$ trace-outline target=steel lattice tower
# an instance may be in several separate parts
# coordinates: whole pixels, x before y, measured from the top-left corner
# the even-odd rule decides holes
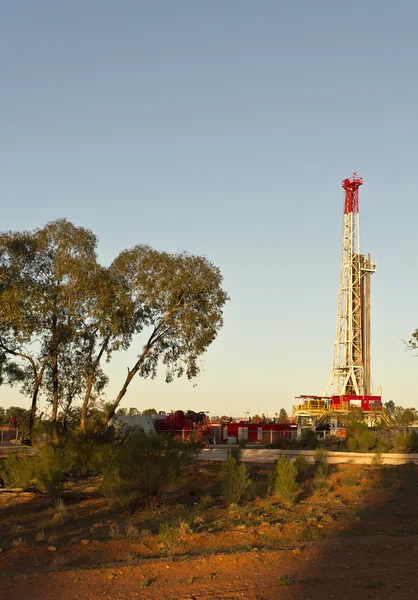
[[[334,353],[333,372],[327,388],[333,387],[336,395],[350,395],[361,396],[370,394],[370,274],[376,270],[375,264],[370,261],[370,255],[366,258],[360,254],[359,203],[359,188],[364,182],[355,172],[351,178],[343,180],[342,185],[344,192],[344,211],[340,279],[336,341]]]

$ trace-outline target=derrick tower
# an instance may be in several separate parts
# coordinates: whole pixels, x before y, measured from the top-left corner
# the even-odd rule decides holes
[[[335,395],[368,396],[371,392],[370,355],[370,276],[376,269],[375,263],[360,253],[359,200],[359,189],[364,180],[354,172],[352,177],[343,180],[342,185],[344,192],[344,211],[338,307],[337,327],[333,366],[333,372],[327,388],[332,388]]]

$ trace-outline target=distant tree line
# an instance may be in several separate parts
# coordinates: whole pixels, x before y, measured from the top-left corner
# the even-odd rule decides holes
[[[199,374],[199,359],[216,337],[223,323],[223,309],[228,297],[223,289],[221,271],[205,258],[184,252],[172,253],[156,250],[146,245],[139,245],[119,253],[108,268],[100,264],[97,257],[97,237],[88,229],[78,227],[64,219],[59,219],[39,229],[0,233],[0,385],[18,386],[31,400],[28,429],[30,433],[38,416],[39,398],[45,399],[49,407],[48,419],[66,425],[75,419],[81,432],[106,426],[115,414],[134,376],[155,378],[160,367],[164,369],[167,383],[185,374],[190,380]],[[102,364],[110,362],[115,352],[125,351],[134,346],[137,357],[121,378],[120,391],[109,403],[103,402],[108,379]]]

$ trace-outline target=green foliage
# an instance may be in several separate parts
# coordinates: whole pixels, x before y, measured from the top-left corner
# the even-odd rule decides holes
[[[97,447],[97,442],[95,436],[84,434],[80,432],[72,432],[67,435],[65,441],[65,450],[64,454],[65,470],[77,475],[86,476],[92,469],[92,465],[93,455]]]
[[[288,423],[289,420],[287,412],[284,408],[281,408],[279,413],[278,420],[279,423]]]
[[[354,452],[358,449],[358,444],[357,440],[353,437],[347,437],[346,442],[347,451]]]
[[[278,578],[277,583],[280,586],[290,586],[295,584],[295,576],[293,575],[283,575]]]
[[[243,438],[241,438],[237,440],[237,444],[240,449],[244,449],[246,446],[246,440]]]
[[[360,438],[362,433],[368,430],[367,424],[364,421],[363,413],[361,409],[353,409],[345,418],[345,425],[349,436],[354,438],[360,446]]]
[[[50,495],[55,496],[64,480],[65,476],[65,463],[62,452],[51,445],[46,444],[39,448],[34,458],[34,474],[39,490]]]
[[[321,448],[317,448],[315,452],[314,459],[316,467],[314,477],[314,488],[318,489],[322,488],[325,483],[328,476],[328,455],[326,451]]]
[[[228,450],[228,457],[231,457],[235,459],[237,463],[241,462],[242,454],[242,450],[240,446],[234,446],[229,449]]]
[[[141,414],[145,416],[151,416],[159,414],[157,410],[153,408],[148,408],[150,409],[145,409]]]
[[[373,454],[373,457],[371,463],[373,467],[377,469],[381,469],[383,466],[383,459],[381,451],[375,450]]]
[[[372,431],[368,430],[364,431],[360,434],[360,446],[361,450],[365,451],[369,451],[373,449],[376,445],[377,442],[376,437]]]
[[[383,453],[388,452],[393,448],[393,444],[392,444],[391,440],[388,439],[384,437],[380,437],[377,442],[376,449],[378,451]]]
[[[30,411],[21,407],[13,406],[5,410],[3,408],[3,418],[0,424],[3,425],[9,425],[11,417],[16,417],[18,422],[18,429],[19,437],[23,439],[27,438],[29,429],[29,423]]]
[[[270,484],[274,492],[278,494],[284,503],[288,506],[292,506],[295,502],[298,489],[297,479],[298,469],[296,463],[291,461],[285,456],[281,455],[275,462],[274,470],[270,476]]]
[[[0,472],[0,474],[6,486],[6,487],[17,488],[21,488],[25,489],[29,487],[34,476],[34,462],[32,458],[28,453],[27,448],[18,453],[9,452],[3,462]]]
[[[295,463],[297,470],[297,477],[299,481],[303,481],[306,477],[308,469],[308,463],[306,457],[303,455],[298,455],[296,458]]]
[[[391,417],[395,408],[395,404],[393,400],[391,400],[389,401],[384,403],[384,407]]]
[[[392,435],[392,441],[394,449],[403,452],[415,452],[418,448],[418,437],[414,432],[410,432],[405,435],[395,431]]]
[[[318,445],[318,440],[316,434],[316,432],[311,429],[304,429],[302,433],[302,438],[303,444],[309,448],[309,449],[314,450]]]
[[[132,512],[143,506],[156,506],[184,479],[185,468],[190,466],[199,449],[198,445],[186,444],[169,437],[147,435],[141,430],[132,433],[122,445],[106,445],[95,452],[92,461],[92,466],[103,475],[102,491],[107,497],[121,500]]]
[[[65,436],[65,432],[62,426],[62,424],[56,421],[52,421],[42,420],[37,423],[33,428],[32,433],[32,445],[37,446],[48,444],[56,444],[63,441]]]
[[[113,263],[111,268],[116,271],[124,289],[129,291],[131,301],[138,319],[134,330],[139,334],[146,330],[146,338],[142,340],[141,347],[137,353],[138,358],[128,373],[120,392],[111,407],[106,417],[106,423],[112,418],[133,377],[137,374],[141,377],[156,377],[159,366],[164,365],[166,382],[171,382],[174,378],[186,375],[189,380],[197,376],[200,370],[199,359],[216,337],[219,329],[223,324],[223,308],[229,297],[221,287],[222,277],[219,269],[204,257],[191,255],[185,252],[172,254],[157,251],[148,246],[140,245],[120,253]]]
[[[414,422],[417,418],[417,413],[416,409],[412,408],[408,408],[406,409],[397,405],[393,410],[391,415],[393,419],[395,424],[402,428],[404,437],[408,434],[408,429]]]
[[[160,525],[158,537],[161,546],[161,550],[168,556],[169,560],[172,560],[174,552],[180,547],[181,543],[180,531],[178,527],[170,523],[163,523]]]
[[[222,466],[221,480],[222,484],[222,493],[228,504],[239,504],[244,498],[251,483],[251,480],[248,474],[246,465],[244,463],[239,464],[235,458],[229,457]]]

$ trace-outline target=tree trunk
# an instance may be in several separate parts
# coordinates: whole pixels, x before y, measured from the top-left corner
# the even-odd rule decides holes
[[[57,318],[54,314],[52,328],[52,365],[53,387],[53,402],[51,418],[52,421],[56,421],[58,412],[58,403],[59,399],[58,392],[58,347],[57,324]]]
[[[84,433],[86,433],[87,423],[87,417],[88,405],[90,397],[94,379],[94,375],[87,376],[87,385],[85,394],[81,410],[80,423],[80,430]]]
[[[32,432],[35,420],[35,418],[37,407],[37,399],[41,382],[41,380],[38,375],[36,379],[33,392],[32,399],[30,415],[29,422],[29,439],[31,440],[32,436]]]
[[[126,393],[128,387],[131,381],[135,375],[138,371],[144,359],[140,359],[136,364],[134,368],[129,372],[127,376],[123,386],[113,404],[112,404],[103,420],[103,425],[106,426],[113,417],[118,406]]]
[[[45,370],[49,361],[51,358],[51,354],[48,354],[44,359],[41,369],[38,375],[35,364],[32,362],[32,366],[34,373],[34,387],[33,391],[31,409],[29,421],[29,439],[31,440],[32,435],[32,431],[35,421],[36,412],[37,408],[37,399]]]

